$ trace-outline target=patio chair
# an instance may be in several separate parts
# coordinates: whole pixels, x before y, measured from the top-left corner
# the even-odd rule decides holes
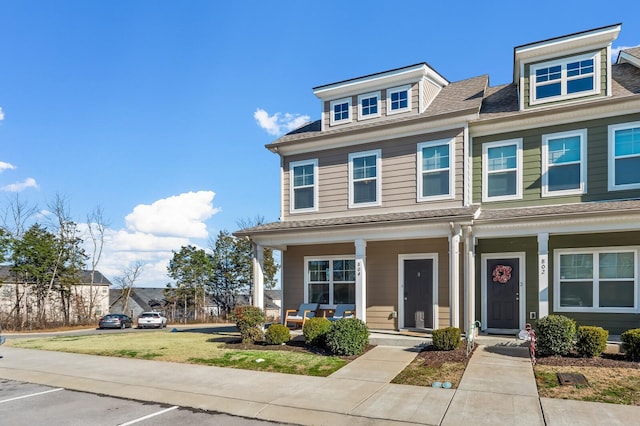
[[[289,323],[293,323],[295,327],[296,326],[303,327],[305,322],[309,319],[314,317],[319,305],[316,303],[312,303],[308,304],[301,304],[298,310],[286,310],[283,324],[287,327]]]
[[[327,319],[334,321],[345,318],[351,318],[355,316],[355,304],[338,304],[332,316]]]

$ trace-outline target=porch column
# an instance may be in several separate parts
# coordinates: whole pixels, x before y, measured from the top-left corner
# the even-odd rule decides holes
[[[549,274],[548,259],[548,247],[549,233],[539,233],[537,237],[538,243],[538,290],[539,306],[537,316],[539,318],[549,315],[549,296],[548,291],[549,281],[548,272]]]
[[[460,244],[461,229],[459,225],[455,225],[451,224],[451,232],[449,239],[450,289],[450,326],[455,327],[459,327],[459,305],[460,265],[460,254],[459,250]]]
[[[476,317],[475,310],[475,248],[474,239],[472,234],[473,228],[467,225],[464,229],[464,249],[465,253],[464,260],[464,301],[465,305],[464,320],[464,330],[466,331],[470,323],[474,321]]]
[[[362,239],[355,240],[355,250],[356,286],[355,291],[356,317],[360,319],[366,323],[366,241]]]
[[[252,260],[253,268],[253,281],[254,285],[253,290],[253,305],[262,309],[264,309],[264,274],[263,270],[264,266],[264,246],[253,243],[253,256]]]

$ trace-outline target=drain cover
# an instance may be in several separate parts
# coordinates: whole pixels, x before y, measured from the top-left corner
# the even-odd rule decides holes
[[[577,373],[557,373],[558,378],[561,385],[583,385],[588,386],[588,383],[584,375]]]

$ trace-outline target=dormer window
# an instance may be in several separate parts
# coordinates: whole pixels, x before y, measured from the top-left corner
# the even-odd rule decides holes
[[[570,57],[531,65],[530,76],[531,104],[533,105],[560,100],[576,98],[600,93],[600,88],[598,84],[600,80],[599,76],[600,52],[590,54]]]
[[[375,92],[373,93],[369,93],[358,96],[358,104],[359,120],[367,119],[381,116],[380,115],[380,92]]]
[[[331,125],[336,125],[341,124],[348,123],[352,121],[351,114],[351,98],[345,98],[343,99],[335,100],[330,102],[331,113],[331,117],[330,119]]]
[[[404,86],[387,89],[387,115],[392,114],[405,112],[411,110],[411,100],[410,93],[411,85],[406,85]]]

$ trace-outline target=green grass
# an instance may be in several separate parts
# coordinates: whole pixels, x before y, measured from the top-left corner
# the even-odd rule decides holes
[[[14,339],[7,343],[14,347],[107,356],[187,363],[315,376],[327,376],[345,365],[348,361],[338,357],[326,356],[298,352],[271,350],[250,350],[224,349],[224,341],[239,335],[235,333],[224,332],[218,333],[181,332],[156,331],[155,332],[111,334],[102,334],[74,336],[61,336],[50,338]]]

